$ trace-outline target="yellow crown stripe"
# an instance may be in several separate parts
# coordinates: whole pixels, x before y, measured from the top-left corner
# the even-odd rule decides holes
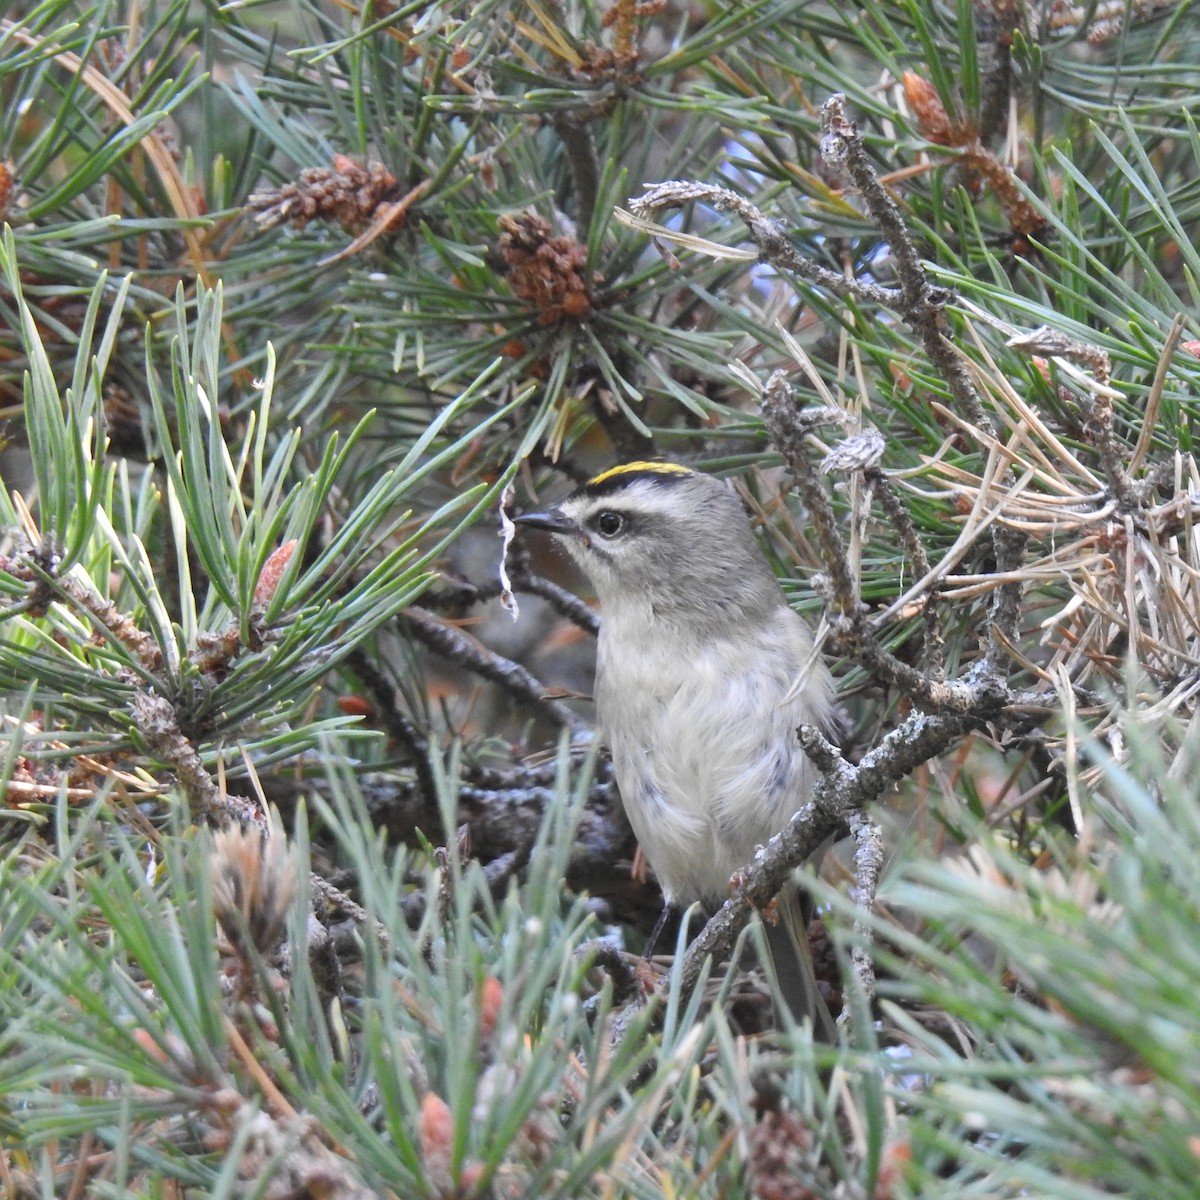
[[[611,479],[622,475],[634,473],[649,473],[667,475],[688,475],[693,473],[690,468],[674,463],[657,461],[635,461],[617,465],[591,478],[585,486],[590,487],[598,486]]]

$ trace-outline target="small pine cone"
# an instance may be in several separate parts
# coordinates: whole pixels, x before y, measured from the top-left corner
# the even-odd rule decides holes
[[[500,241],[500,250],[510,267],[523,260],[525,256],[535,254],[544,242],[550,239],[550,226],[544,219],[536,214],[527,212],[514,216],[500,216],[498,223],[502,233]]]
[[[378,207],[395,196],[398,181],[379,161],[363,165],[345,155],[337,154],[331,167],[311,167],[303,169],[295,181],[283,184],[278,189],[253,193],[248,200],[248,207],[258,213],[256,220],[260,228],[266,230],[286,220],[300,229],[315,219],[334,219],[348,232],[357,233],[368,227]]]
[[[516,216],[504,216],[499,219],[500,234],[499,249],[513,293],[537,311],[539,324],[552,325],[566,317],[581,319],[589,315],[594,304],[590,286],[600,280],[596,275],[590,282],[585,278],[586,250],[574,238],[563,235],[551,237],[549,224],[537,214],[523,213]]]
[[[752,1195],[757,1200],[816,1200],[817,1194],[803,1181],[811,1176],[806,1156],[811,1148],[811,1138],[807,1129],[795,1114],[781,1109],[771,1109],[763,1113],[751,1132],[748,1164]]]

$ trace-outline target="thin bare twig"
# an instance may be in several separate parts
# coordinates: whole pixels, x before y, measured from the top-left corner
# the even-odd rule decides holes
[[[582,600],[556,583],[536,574],[530,569],[527,549],[518,540],[509,547],[508,564],[510,582],[515,592],[538,596],[546,601],[561,615],[593,636],[598,633],[600,621],[598,614]],[[474,605],[499,597],[502,585],[497,581],[475,584],[464,581],[451,581],[445,586],[428,589],[421,597],[423,608],[456,615],[464,613]]]
[[[745,223],[758,250],[759,260],[781,270],[789,271],[841,298],[852,298],[894,309],[900,301],[900,292],[880,285],[850,278],[821,266],[800,254],[792,244],[781,224],[768,217],[752,204],[731,190],[719,186],[685,181],[669,181],[648,186],[640,197],[630,199],[630,209],[635,216],[644,220],[659,210],[680,207],[693,202],[705,203],[720,212],[733,212]],[[673,231],[664,227],[655,229],[656,237],[673,240]]]
[[[519,539],[509,546],[507,557],[512,586],[518,592],[536,595],[547,601],[555,610],[581,628],[594,636],[598,633],[600,621],[596,612],[572,593],[551,581],[535,574],[532,570],[528,545]]]
[[[846,550],[840,537],[833,509],[817,468],[811,463],[804,441],[809,428],[802,412],[796,408],[784,371],[773,373],[765,388],[761,404],[764,421],[773,441],[785,459],[795,486],[806,506],[827,575],[825,587],[830,626],[838,641],[877,679],[901,690],[924,708],[970,714],[977,705],[976,688],[960,682],[930,679],[926,674],[892,655],[879,643],[858,591]],[[812,581],[820,589],[821,579]]]
[[[1146,484],[1135,482],[1125,461],[1126,449],[1116,434],[1112,401],[1114,395],[1109,387],[1111,366],[1108,354],[1101,348],[1072,338],[1059,330],[1043,325],[1033,330],[1009,338],[1008,347],[1028,353],[1055,357],[1082,365],[1092,372],[1094,383],[1086,381],[1087,393],[1076,401],[1084,416],[1081,433],[1094,447],[1110,489],[1122,511],[1129,513],[1141,513],[1149,490]],[[1060,393],[1070,400],[1070,393],[1062,388]]]
[[[1158,417],[1167,376],[1176,350],[1181,340],[1185,324],[1184,313],[1177,313],[1163,343],[1152,384],[1146,400],[1140,433],[1129,463],[1130,473],[1137,473],[1152,444],[1154,434],[1158,427]]]
[[[337,909],[361,928],[371,927],[383,946],[389,946],[390,937],[385,926],[379,921],[370,921],[367,912],[349,896],[319,874],[312,872],[309,878],[310,886],[315,896],[319,896],[323,905]]]
[[[573,594],[552,581],[536,575],[525,573],[519,569],[512,572],[513,587],[520,592],[538,596],[545,600],[560,614],[585,631],[595,636],[599,632],[600,618],[592,608]]]
[[[396,690],[362,648],[358,646],[347,655],[346,664],[366,687],[374,698],[374,711],[390,737],[406,750],[412,763],[422,800],[431,809],[437,808],[437,786],[429,761],[430,747],[428,737],[398,708]]]
[[[1027,535],[1021,531],[997,525],[993,530],[992,541],[996,556],[995,574],[1008,578],[995,589],[987,620],[987,632],[996,636],[991,637],[983,659],[990,669],[999,674],[1010,660],[1006,646],[1018,644],[1024,581],[1021,576]]]
[[[556,723],[577,731],[585,730],[587,723],[562,703],[547,696],[542,683],[522,666],[489,650],[461,630],[440,621],[418,608],[411,607],[404,610],[404,616],[414,637],[434,652],[503,687],[512,694]]]
[[[937,369],[967,417],[980,429],[991,431],[991,424],[961,356],[944,335],[944,312],[952,293],[930,283],[918,252],[897,205],[882,184],[856,127],[846,116],[844,95],[834,94],[821,106],[821,154],[828,164],[843,168],[890,246],[901,286],[887,305],[899,312],[920,338],[931,363]]]
[[[901,501],[888,476],[879,467],[871,467],[863,473],[891,526],[897,533],[915,577],[920,580],[930,574],[931,566],[909,510]],[[933,680],[944,680],[944,645],[938,608],[935,602],[936,586],[920,599],[924,634],[922,652],[924,669]]]
[[[786,461],[792,478],[812,521],[822,561],[829,576],[832,596],[837,615],[852,622],[862,607],[849,559],[837,529],[836,517],[819,474],[810,462],[804,443],[812,427],[795,404],[794,394],[784,371],[776,371],[768,378],[761,400],[761,413],[773,442]]]
[[[566,152],[575,194],[575,216],[577,227],[585,243],[593,219],[600,182],[600,167],[590,123],[586,120],[571,114],[557,114],[552,122]]]

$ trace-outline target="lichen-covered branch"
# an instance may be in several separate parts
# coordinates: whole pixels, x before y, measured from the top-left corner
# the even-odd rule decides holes
[[[836,517],[822,480],[811,463],[804,443],[812,427],[795,404],[794,394],[784,371],[775,371],[767,381],[761,401],[761,413],[773,442],[786,461],[790,474],[810,516],[824,567],[829,576],[832,607],[838,617],[853,622],[860,613],[862,606],[847,553],[837,526]]]
[[[897,658],[879,643],[861,599],[826,487],[804,443],[810,428],[796,404],[784,372],[775,372],[768,382],[762,400],[762,416],[775,446],[783,456],[800,497],[804,501],[827,575],[824,588],[831,629],[843,648],[852,655],[878,680],[899,689],[923,707],[937,711],[970,712],[976,705],[976,690],[956,681],[936,679]],[[820,589],[823,581],[817,579],[813,584]]]
[[[868,854],[871,840],[865,815],[870,804],[876,802],[889,787],[953,744],[965,733],[988,720],[1002,721],[1006,704],[1012,702],[1018,723],[1029,719],[1022,710],[1032,698],[1010,696],[1007,689],[977,680],[976,705],[972,712],[915,713],[888,734],[855,765],[814,726],[801,726],[798,733],[801,744],[821,773],[811,801],[798,811],[786,829],[761,847],[752,864],[735,879],[731,895],[689,947],[680,979],[686,992],[700,980],[706,959],[726,956],[755,910],[765,907],[799,866],[815,853],[829,837],[854,829],[865,830]],[[868,861],[859,877],[862,903],[873,891],[876,869]]]
[[[890,304],[917,333],[932,364],[941,375],[966,416],[981,430],[993,429],[962,358],[944,334],[944,310],[952,295],[929,281],[920,256],[899,209],[881,183],[855,124],[846,117],[844,96],[836,93],[821,108],[822,137],[820,150],[827,163],[843,169],[860,195],[891,249],[900,283],[897,298]]]
[[[637,217],[646,218],[664,209],[677,208],[693,202],[704,203],[718,211],[735,213],[746,225],[759,253],[760,261],[795,275],[842,298],[850,298],[891,308],[896,307],[900,300],[900,291],[864,281],[850,278],[813,262],[797,251],[781,225],[735,192],[721,186],[683,181],[669,181],[648,186],[642,196],[630,199],[630,209]]]
[[[151,752],[173,769],[180,786],[187,798],[193,820],[210,822],[218,827],[224,827],[232,823],[263,825],[263,815],[257,806],[248,800],[222,792],[213,781],[195,748],[182,731],[173,705],[164,697],[148,692],[140,695],[135,701],[131,716]]]

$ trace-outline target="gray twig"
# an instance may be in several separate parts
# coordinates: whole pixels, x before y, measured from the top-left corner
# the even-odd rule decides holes
[[[772,373],[765,386],[761,402],[762,416],[773,441],[785,459],[791,476],[812,521],[819,550],[830,581],[833,602],[838,617],[851,622],[861,613],[861,603],[846,551],[838,531],[835,514],[820,475],[809,460],[803,442],[812,428],[795,404],[794,395],[785,372],[780,370]]]
[[[998,586],[994,591],[985,628],[986,632],[998,634],[999,638],[991,637],[987,644],[983,661],[987,670],[998,675],[1003,671],[1008,655],[1002,643],[1016,644],[1022,609],[1021,603],[1023,587],[1018,578]],[[1024,560],[1024,548],[1028,539],[1024,532],[1007,528],[997,523],[992,532],[993,549],[996,556],[995,572],[1002,576],[1016,576]]]
[[[587,632],[595,635],[599,629],[599,618],[596,612],[576,596],[552,581],[534,573],[529,566],[527,553],[518,540],[509,547],[508,564],[511,585],[515,592],[542,597],[559,613]],[[440,587],[428,589],[422,596],[422,607],[448,613],[463,613],[475,604],[484,603],[499,596],[501,589],[498,581],[493,580],[483,584],[475,584],[465,581],[451,581]]]
[[[843,823],[811,802],[799,809],[787,827],[759,850],[752,864],[737,876],[730,897],[710,919],[688,948],[680,976],[681,989],[685,997],[701,979],[707,958],[720,959],[728,956],[739,932],[749,923],[754,912],[766,907],[790,878],[795,869],[810,858],[831,837],[842,831]]]
[[[767,382],[762,401],[763,419],[774,443],[784,457],[798,493],[805,504],[828,577],[826,586],[830,625],[840,644],[879,680],[897,688],[926,709],[970,713],[977,706],[977,689],[961,682],[929,678],[925,673],[895,657],[879,643],[863,606],[827,491],[816,466],[810,460],[803,442],[809,429],[802,412],[797,409],[784,372],[778,371]]]
[[[899,209],[881,183],[856,126],[845,116],[845,95],[835,94],[821,108],[821,153],[828,164],[842,168],[860,195],[891,248],[901,286],[887,305],[900,313],[920,338],[930,360],[942,376],[964,413],[979,429],[990,432],[993,428],[963,361],[954,346],[944,336],[944,311],[952,293],[929,282],[920,256]]]
[[[594,636],[599,632],[600,618],[594,610],[572,593],[550,580],[524,571],[518,567],[511,574],[514,589],[523,593],[535,595],[544,599],[558,612],[579,627]]]
[[[798,733],[802,747],[821,772],[811,801],[797,812],[787,827],[759,850],[753,862],[735,880],[730,897],[689,946],[680,976],[685,995],[698,983],[708,958],[727,956],[738,933],[749,921],[753,912],[769,903],[797,867],[804,862],[831,836],[866,821],[865,811],[884,791],[989,717],[1000,719],[1009,696],[1006,689],[981,688],[978,710],[968,713],[914,713],[854,765],[814,726],[801,726]],[[864,903],[875,887],[869,864],[860,875],[859,901]]]
[[[335,908],[349,918],[358,926],[364,929],[370,925],[383,946],[387,946],[391,941],[386,927],[379,921],[371,922],[366,911],[350,897],[319,874],[312,872],[309,877],[310,887],[314,896],[319,898],[322,906]]]
[[[815,726],[801,726],[797,732],[802,747],[821,772],[811,801],[797,812],[786,829],[760,848],[752,864],[734,878],[730,897],[689,946],[679,979],[685,997],[703,977],[707,960],[725,958],[755,910],[768,904],[792,873],[830,837],[848,829],[863,829],[859,850],[864,859],[857,876],[860,911],[873,894],[878,868],[873,862],[871,824],[863,814],[887,789],[939,754],[972,729],[989,722],[1014,729],[1023,728],[1051,705],[1041,693],[1010,693],[1006,686],[989,678],[979,665],[968,672],[968,684],[976,689],[977,705],[973,712],[913,713],[854,765]]]
[[[875,995],[875,976],[873,964],[868,949],[872,940],[871,926],[868,918],[873,908],[883,861],[882,830],[864,811],[849,814],[847,821],[856,844],[854,859],[855,886],[853,892],[856,913],[854,926],[856,936],[851,955],[851,966],[866,1002],[870,1005]]]
[[[1127,465],[1128,450],[1116,434],[1112,398],[1108,385],[1111,377],[1110,355],[1100,347],[1074,339],[1059,330],[1044,325],[1027,332],[1010,337],[1008,347],[1027,353],[1060,358],[1082,365],[1092,373],[1097,385],[1077,402],[1084,418],[1081,433],[1094,447],[1112,493],[1123,512],[1142,515],[1149,490],[1147,483],[1134,481]],[[1072,399],[1065,387],[1059,392]]]
[[[446,658],[499,685],[558,724],[574,730],[582,730],[586,727],[581,718],[562,703],[546,696],[544,686],[524,667],[489,650],[473,638],[452,626],[442,622],[418,608],[410,607],[403,612],[413,636],[428,648]]]
[[[782,226],[735,192],[719,186],[685,181],[669,181],[648,186],[642,196],[630,199],[630,209],[635,215],[645,218],[662,209],[681,207],[692,202],[705,203],[718,211],[735,213],[745,224],[759,252],[759,260],[778,269],[792,272],[807,281],[843,298],[852,298],[890,308],[896,308],[902,296],[898,290],[850,278],[815,263],[797,252]]]
[[[363,649],[359,646],[347,656],[347,665],[358,677],[372,695],[376,714],[390,737],[407,751],[425,804],[432,808],[437,806],[437,786],[429,761],[429,738],[398,708],[395,689]]]
[[[930,563],[908,508],[901,502],[888,476],[879,467],[871,467],[864,472],[864,476],[890,525],[897,533],[915,577],[919,579],[929,577],[931,570]],[[929,676],[936,680],[944,679],[944,646],[938,609],[935,603],[936,589],[935,585],[922,599],[922,616],[924,628],[923,665]]]

